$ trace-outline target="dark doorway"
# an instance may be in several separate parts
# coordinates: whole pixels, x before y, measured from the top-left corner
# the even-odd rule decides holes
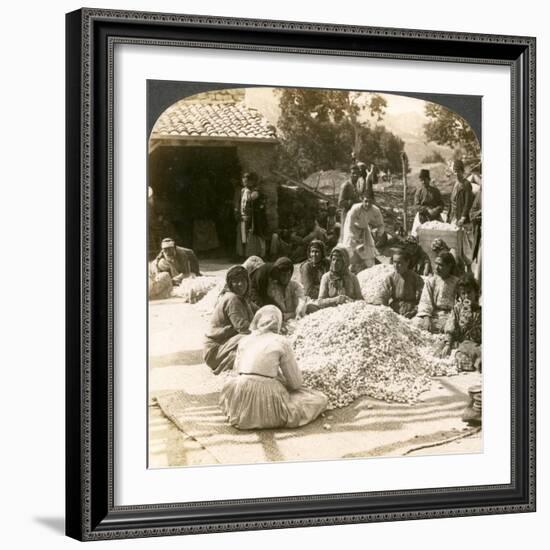
[[[189,147],[185,146],[171,147],[161,146],[154,150],[149,159],[149,184],[153,191],[153,204],[150,211],[149,225],[150,247],[158,248],[161,239],[169,235],[176,239],[177,244],[194,249],[196,253],[205,258],[213,254],[231,257],[234,253],[236,224],[234,217],[234,203],[241,176],[241,169],[235,147]]]

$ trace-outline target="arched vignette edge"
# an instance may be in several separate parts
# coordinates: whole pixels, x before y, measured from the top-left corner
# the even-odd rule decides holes
[[[81,314],[79,331],[81,368],[78,381],[83,391],[79,412],[81,423],[79,447],[82,468],[80,472],[80,528],[75,530],[68,518],[68,534],[86,540],[250,529],[283,528],[297,526],[334,524],[512,512],[533,510],[535,503],[535,426],[534,422],[535,406],[535,220],[535,39],[522,37],[366,27],[199,16],[84,9],[80,13],[80,47],[82,56],[81,71],[80,124],[82,131],[80,142],[80,171],[82,184],[80,202],[80,228],[79,243],[82,247],[81,270]],[[524,106],[524,125],[528,126],[529,135],[526,145],[529,158],[527,174],[528,232],[525,239],[528,247],[528,283],[527,288],[528,342],[523,343],[527,346],[528,360],[528,396],[529,406],[528,457],[529,482],[527,503],[514,505],[387,513],[350,514],[325,517],[228,522],[170,527],[128,529],[117,527],[115,522],[99,530],[92,523],[91,451],[92,415],[91,391],[93,290],[92,286],[94,230],[93,193],[92,187],[93,169],[93,110],[92,75],[93,53],[92,25],[96,21],[167,23],[260,30],[303,31],[317,33],[341,33],[382,37],[410,38],[518,45],[528,50],[528,65],[523,68],[529,87],[529,104]],[[113,337],[112,286],[112,166],[109,167],[110,181],[108,192],[108,304],[108,333],[111,342]],[[468,58],[437,56],[421,56],[331,50],[330,55],[358,55],[404,59],[422,59],[463,62],[475,60]],[[123,507],[116,509],[112,506],[112,485],[109,489],[109,511],[167,510],[181,508],[181,504]],[[269,49],[256,46],[244,46],[251,50],[299,52],[296,48]],[[510,63],[503,60],[475,59],[480,63]],[[306,53],[328,53],[325,49],[308,49]],[[204,40],[203,47],[225,47]],[[112,404],[112,378],[110,378],[108,401]],[[525,75],[516,75],[520,82],[524,82]],[[290,502],[295,499],[275,499],[280,502]],[[230,43],[226,47],[238,48],[238,44]],[[253,499],[248,502],[262,502],[266,499]],[[112,457],[109,451],[109,467],[112,467]],[[74,222],[74,211],[67,220]],[[112,377],[112,356],[109,362]],[[112,414],[109,429],[112,435]],[[396,493],[411,494],[410,490]],[[158,40],[159,45],[169,42]],[[112,89],[108,91],[112,101]],[[183,45],[180,41],[173,45]]]

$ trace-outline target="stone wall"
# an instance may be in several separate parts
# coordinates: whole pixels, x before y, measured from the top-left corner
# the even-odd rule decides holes
[[[238,145],[237,150],[240,164],[243,172],[255,172],[259,176],[260,182],[260,188],[266,197],[266,214],[268,230],[273,233],[278,227],[278,210],[277,185],[271,173],[271,169],[274,165],[277,148],[272,144],[251,143],[247,144],[242,143]]]

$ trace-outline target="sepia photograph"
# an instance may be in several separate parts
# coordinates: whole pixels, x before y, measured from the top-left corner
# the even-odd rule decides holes
[[[160,468],[472,453],[483,453],[482,408],[482,97],[474,96],[363,90],[292,88],[151,80],[147,81],[148,153],[147,207],[148,407],[148,468]]]

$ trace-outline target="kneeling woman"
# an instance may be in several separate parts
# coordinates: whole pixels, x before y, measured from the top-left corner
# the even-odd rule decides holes
[[[435,258],[435,274],[426,280],[423,288],[418,307],[418,313],[414,320],[418,327],[434,333],[443,333],[447,319],[455,303],[455,298],[457,290],[458,277],[452,274],[456,264],[453,255],[449,252],[442,252]]]
[[[226,286],[219,297],[211,318],[210,328],[206,336],[203,358],[207,365],[217,374],[225,370],[229,370],[233,368],[237,347],[242,337],[249,332],[249,327],[257,308],[248,299],[250,284],[247,270],[241,266],[234,266],[228,270],[226,277]]]
[[[305,425],[317,418],[326,408],[328,400],[324,394],[315,390],[303,389],[301,373],[297,365],[291,345],[285,337],[279,334],[283,320],[282,312],[272,304],[259,309],[250,325],[251,333],[240,341],[235,362],[235,371],[239,374],[228,379],[221,392],[220,405],[230,424],[239,429],[279,428],[283,427],[292,428]]]

